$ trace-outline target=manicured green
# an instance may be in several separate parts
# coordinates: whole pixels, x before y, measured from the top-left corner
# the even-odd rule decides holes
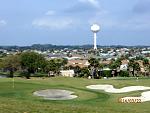
[[[148,78],[140,78],[137,82],[136,78],[127,79],[125,78],[102,80],[103,79],[97,80],[90,80],[82,78],[69,78],[59,77],[56,77],[52,78],[33,78],[29,80],[28,80],[21,78],[15,78],[15,88],[12,88],[12,79],[7,78],[1,79],[0,80],[0,113],[149,113],[150,109],[150,102],[141,103],[135,104],[131,103],[133,104],[118,103],[118,98],[125,96],[140,96],[140,95],[142,91],[139,91],[121,94],[113,94],[107,93],[103,91],[96,91],[88,89],[86,89],[87,84],[88,85],[97,84],[111,84],[115,86],[116,88],[120,88],[126,86],[137,85],[150,86],[150,79]],[[78,96],[78,98],[71,100],[61,101],[57,101],[45,100],[41,97],[39,97],[33,96],[33,92],[37,90],[46,89],[50,89],[48,88],[59,89],[64,89],[72,91]]]

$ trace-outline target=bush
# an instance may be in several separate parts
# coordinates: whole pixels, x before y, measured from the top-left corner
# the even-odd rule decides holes
[[[111,70],[104,70],[102,75],[104,76],[102,77],[111,77]]]
[[[120,71],[120,72],[119,76],[124,77],[129,77],[129,72],[127,71]]]
[[[83,68],[81,69],[80,70],[79,77],[83,77],[87,78],[90,74],[89,70],[87,69],[89,68]]]
[[[32,76],[35,77],[47,77],[49,75],[45,73],[36,73]]]
[[[25,77],[28,79],[30,79],[30,73],[26,71],[22,71],[24,72],[20,72],[20,76]]]
[[[13,78],[14,77],[14,73],[15,72],[11,71],[10,72],[8,75],[8,77]]]

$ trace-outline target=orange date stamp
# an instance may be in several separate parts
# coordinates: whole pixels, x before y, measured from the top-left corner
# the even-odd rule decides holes
[[[121,97],[123,98],[119,98],[118,101],[120,103],[141,103],[142,101],[143,100],[139,97]]]

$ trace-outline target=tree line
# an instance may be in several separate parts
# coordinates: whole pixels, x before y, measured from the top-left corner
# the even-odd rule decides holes
[[[116,59],[111,59],[111,63],[108,65],[104,65],[99,63],[99,60],[94,58],[89,59],[90,67],[90,68],[94,69],[96,74],[94,75],[101,76],[99,77],[104,76],[112,77],[119,76],[125,77],[134,76],[132,77],[141,75],[148,76],[150,75],[150,64],[148,59],[140,56],[141,57],[138,57],[130,59],[123,57],[118,58],[115,60]],[[121,70],[120,67],[122,64],[121,60],[128,60],[127,69],[125,70]],[[143,67],[142,68],[141,66],[139,62],[137,61],[141,61],[141,62],[143,66]],[[106,69],[106,67],[110,69],[111,70],[103,70],[105,67]],[[145,72],[141,72],[141,67],[144,71]]]
[[[46,60],[46,59],[43,55],[33,52],[25,52],[21,53],[14,55],[7,56],[0,59],[0,68],[3,72],[8,71],[9,71],[9,77],[13,77],[15,72],[19,72],[19,76],[23,76],[27,78],[28,80],[31,76],[31,75],[35,76],[38,73],[42,74],[43,72],[47,77],[49,72],[53,72],[54,75],[58,75],[60,74],[60,70],[73,69],[75,73],[75,77],[86,77],[86,78],[90,76],[93,78],[100,78],[105,76],[109,77],[122,76],[126,76],[126,77],[130,75],[134,76],[138,76],[140,73],[140,66],[138,62],[136,61],[141,60],[142,60],[144,67],[145,71],[144,75],[146,76],[150,74],[150,69],[149,60],[145,58],[141,57],[133,58],[134,59],[129,59],[128,68],[128,69],[124,71],[120,70],[121,61],[126,58],[124,58],[112,59],[110,64],[106,66],[105,65],[100,63],[99,60],[100,59],[91,58],[87,61],[91,64],[87,67],[81,68],[78,66],[75,67],[71,66],[66,67],[67,61],[68,63],[67,59],[56,59]],[[102,70],[106,67],[107,67],[111,70]]]
[[[46,60],[44,56],[40,54],[33,52],[22,52],[24,53],[9,56],[5,57],[0,60],[0,68],[4,70],[2,71],[9,71],[9,77],[13,77],[14,76],[14,72],[18,71],[20,72],[20,76],[24,76],[28,79],[30,78],[31,74],[34,74],[39,72],[42,73],[48,73],[50,71],[54,71],[56,75],[57,74],[61,67],[65,65],[67,62],[67,60],[65,59],[58,59]]]

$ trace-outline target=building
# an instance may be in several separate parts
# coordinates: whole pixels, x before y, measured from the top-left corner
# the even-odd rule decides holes
[[[123,64],[120,66],[120,70],[125,71],[127,71],[128,67],[128,65],[127,64]]]
[[[69,60],[67,65],[65,66],[73,66],[74,67],[79,66],[80,68],[87,67],[90,65],[88,61],[89,60]]]
[[[129,60],[125,60],[127,59],[121,61],[120,70],[127,71],[129,62]]]
[[[67,77],[74,77],[74,73],[75,75],[74,70],[63,70],[59,72],[62,74],[60,75]]]

